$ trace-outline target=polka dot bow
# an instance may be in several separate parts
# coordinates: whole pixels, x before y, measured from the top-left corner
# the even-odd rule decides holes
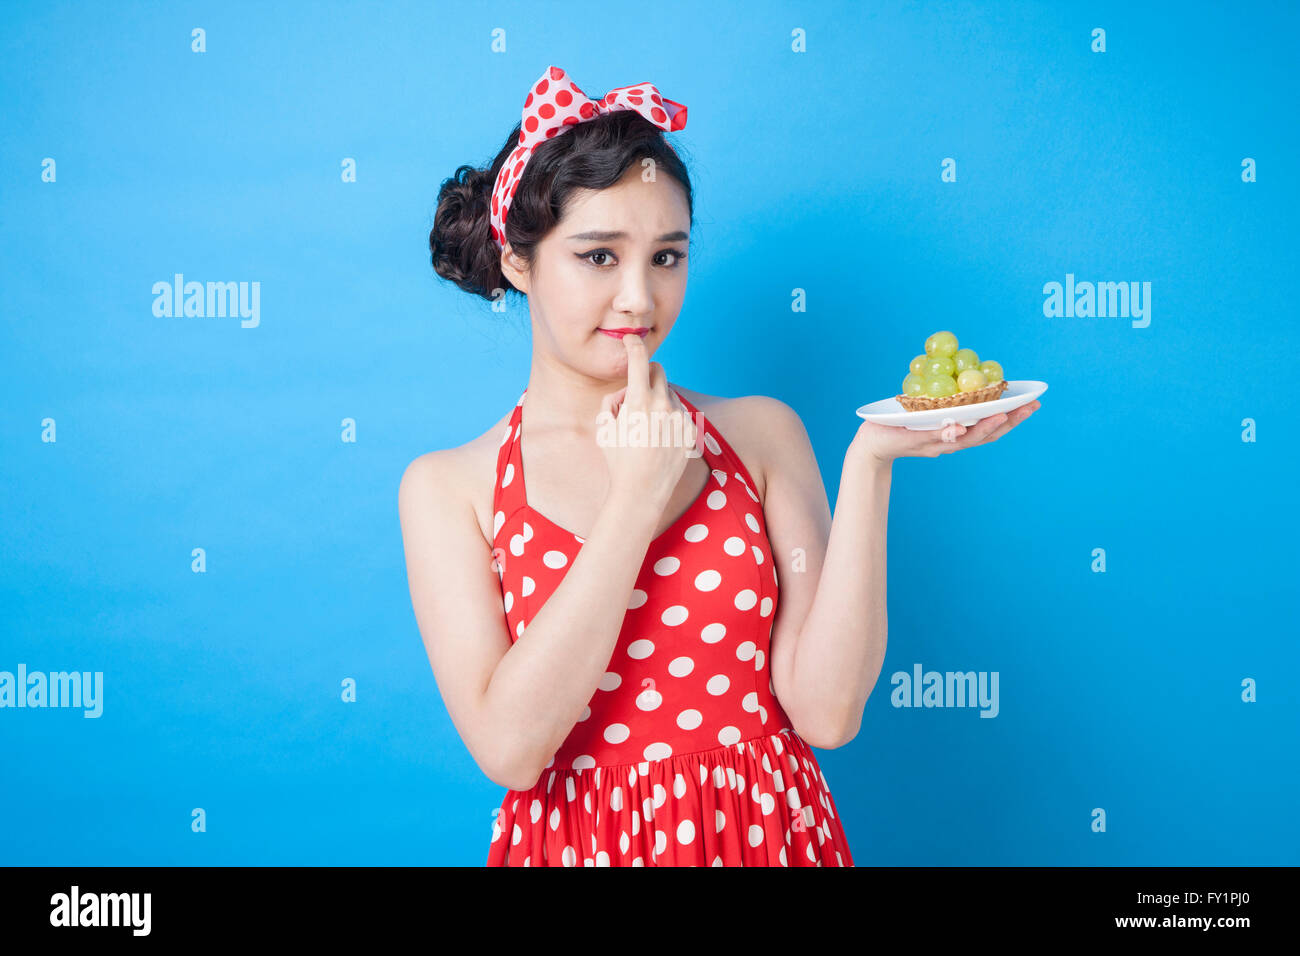
[[[531,87],[524,104],[518,145],[501,168],[493,189],[491,205],[491,233],[497,244],[504,246],[506,214],[528,160],[541,144],[570,126],[593,119],[598,115],[619,110],[634,110],[665,131],[678,131],[686,126],[687,106],[662,97],[654,84],[643,83],[611,90],[602,99],[590,100],[561,67],[550,66]]]

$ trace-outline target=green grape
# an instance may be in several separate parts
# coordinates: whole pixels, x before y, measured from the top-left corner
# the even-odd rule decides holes
[[[913,396],[918,396],[923,394],[924,390],[924,380],[919,374],[913,373],[909,373],[904,379],[902,385],[902,391],[904,395]]]
[[[910,363],[909,368],[909,372],[918,374],[922,373],[924,364],[927,360],[927,356],[922,354],[915,357]]]
[[[924,392],[927,397],[940,398],[952,395],[957,392],[957,384],[951,375],[930,375],[924,381]]]
[[[968,368],[958,373],[956,380],[958,388],[961,392],[974,391],[989,384],[983,372],[976,368]]]
[[[957,351],[953,356],[957,374],[968,369],[978,369],[980,365],[980,359],[974,350],[968,348],[964,348]]]
[[[927,338],[924,347],[927,356],[943,356],[951,358],[958,350],[958,341],[955,335],[948,331],[939,331]]]
[[[944,356],[932,356],[926,360],[919,373],[924,377],[935,375],[945,375],[951,377],[956,373],[955,363],[952,358]]]
[[[991,360],[985,360],[979,364],[979,369],[985,376],[990,384],[992,384],[1003,380],[1003,371],[1002,367],[998,362]]]

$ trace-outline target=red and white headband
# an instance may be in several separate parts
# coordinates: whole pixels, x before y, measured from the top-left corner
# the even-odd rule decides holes
[[[528,160],[540,145],[566,128],[616,110],[634,110],[665,131],[678,131],[686,126],[687,106],[664,98],[653,84],[643,83],[611,90],[602,99],[590,100],[560,67],[550,66],[532,86],[524,103],[518,145],[501,168],[493,188],[491,204],[491,235],[498,245],[504,246],[506,214]]]

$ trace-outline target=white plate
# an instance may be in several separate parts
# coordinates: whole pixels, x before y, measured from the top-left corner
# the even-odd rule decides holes
[[[906,427],[911,430],[938,430],[954,422],[968,428],[982,419],[1012,410],[1033,401],[1047,389],[1047,383],[1040,381],[1008,381],[1006,389],[998,399],[955,407],[911,412],[904,410],[895,398],[884,399],[858,408],[856,413],[864,419],[877,424]]]

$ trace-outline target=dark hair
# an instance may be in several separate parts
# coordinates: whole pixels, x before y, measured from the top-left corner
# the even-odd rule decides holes
[[[693,223],[693,195],[686,167],[657,126],[633,110],[617,110],[577,124],[541,144],[528,160],[508,210],[504,232],[513,252],[526,262],[532,261],[535,247],[561,219],[568,198],[575,189],[603,189],[617,183],[631,165],[647,157],[682,186]],[[441,185],[429,241],[433,267],[437,275],[458,285],[461,289],[492,301],[494,290],[517,291],[500,269],[500,250],[490,233],[490,196],[500,169],[517,147],[520,127],[517,123],[488,169],[463,164]]]

